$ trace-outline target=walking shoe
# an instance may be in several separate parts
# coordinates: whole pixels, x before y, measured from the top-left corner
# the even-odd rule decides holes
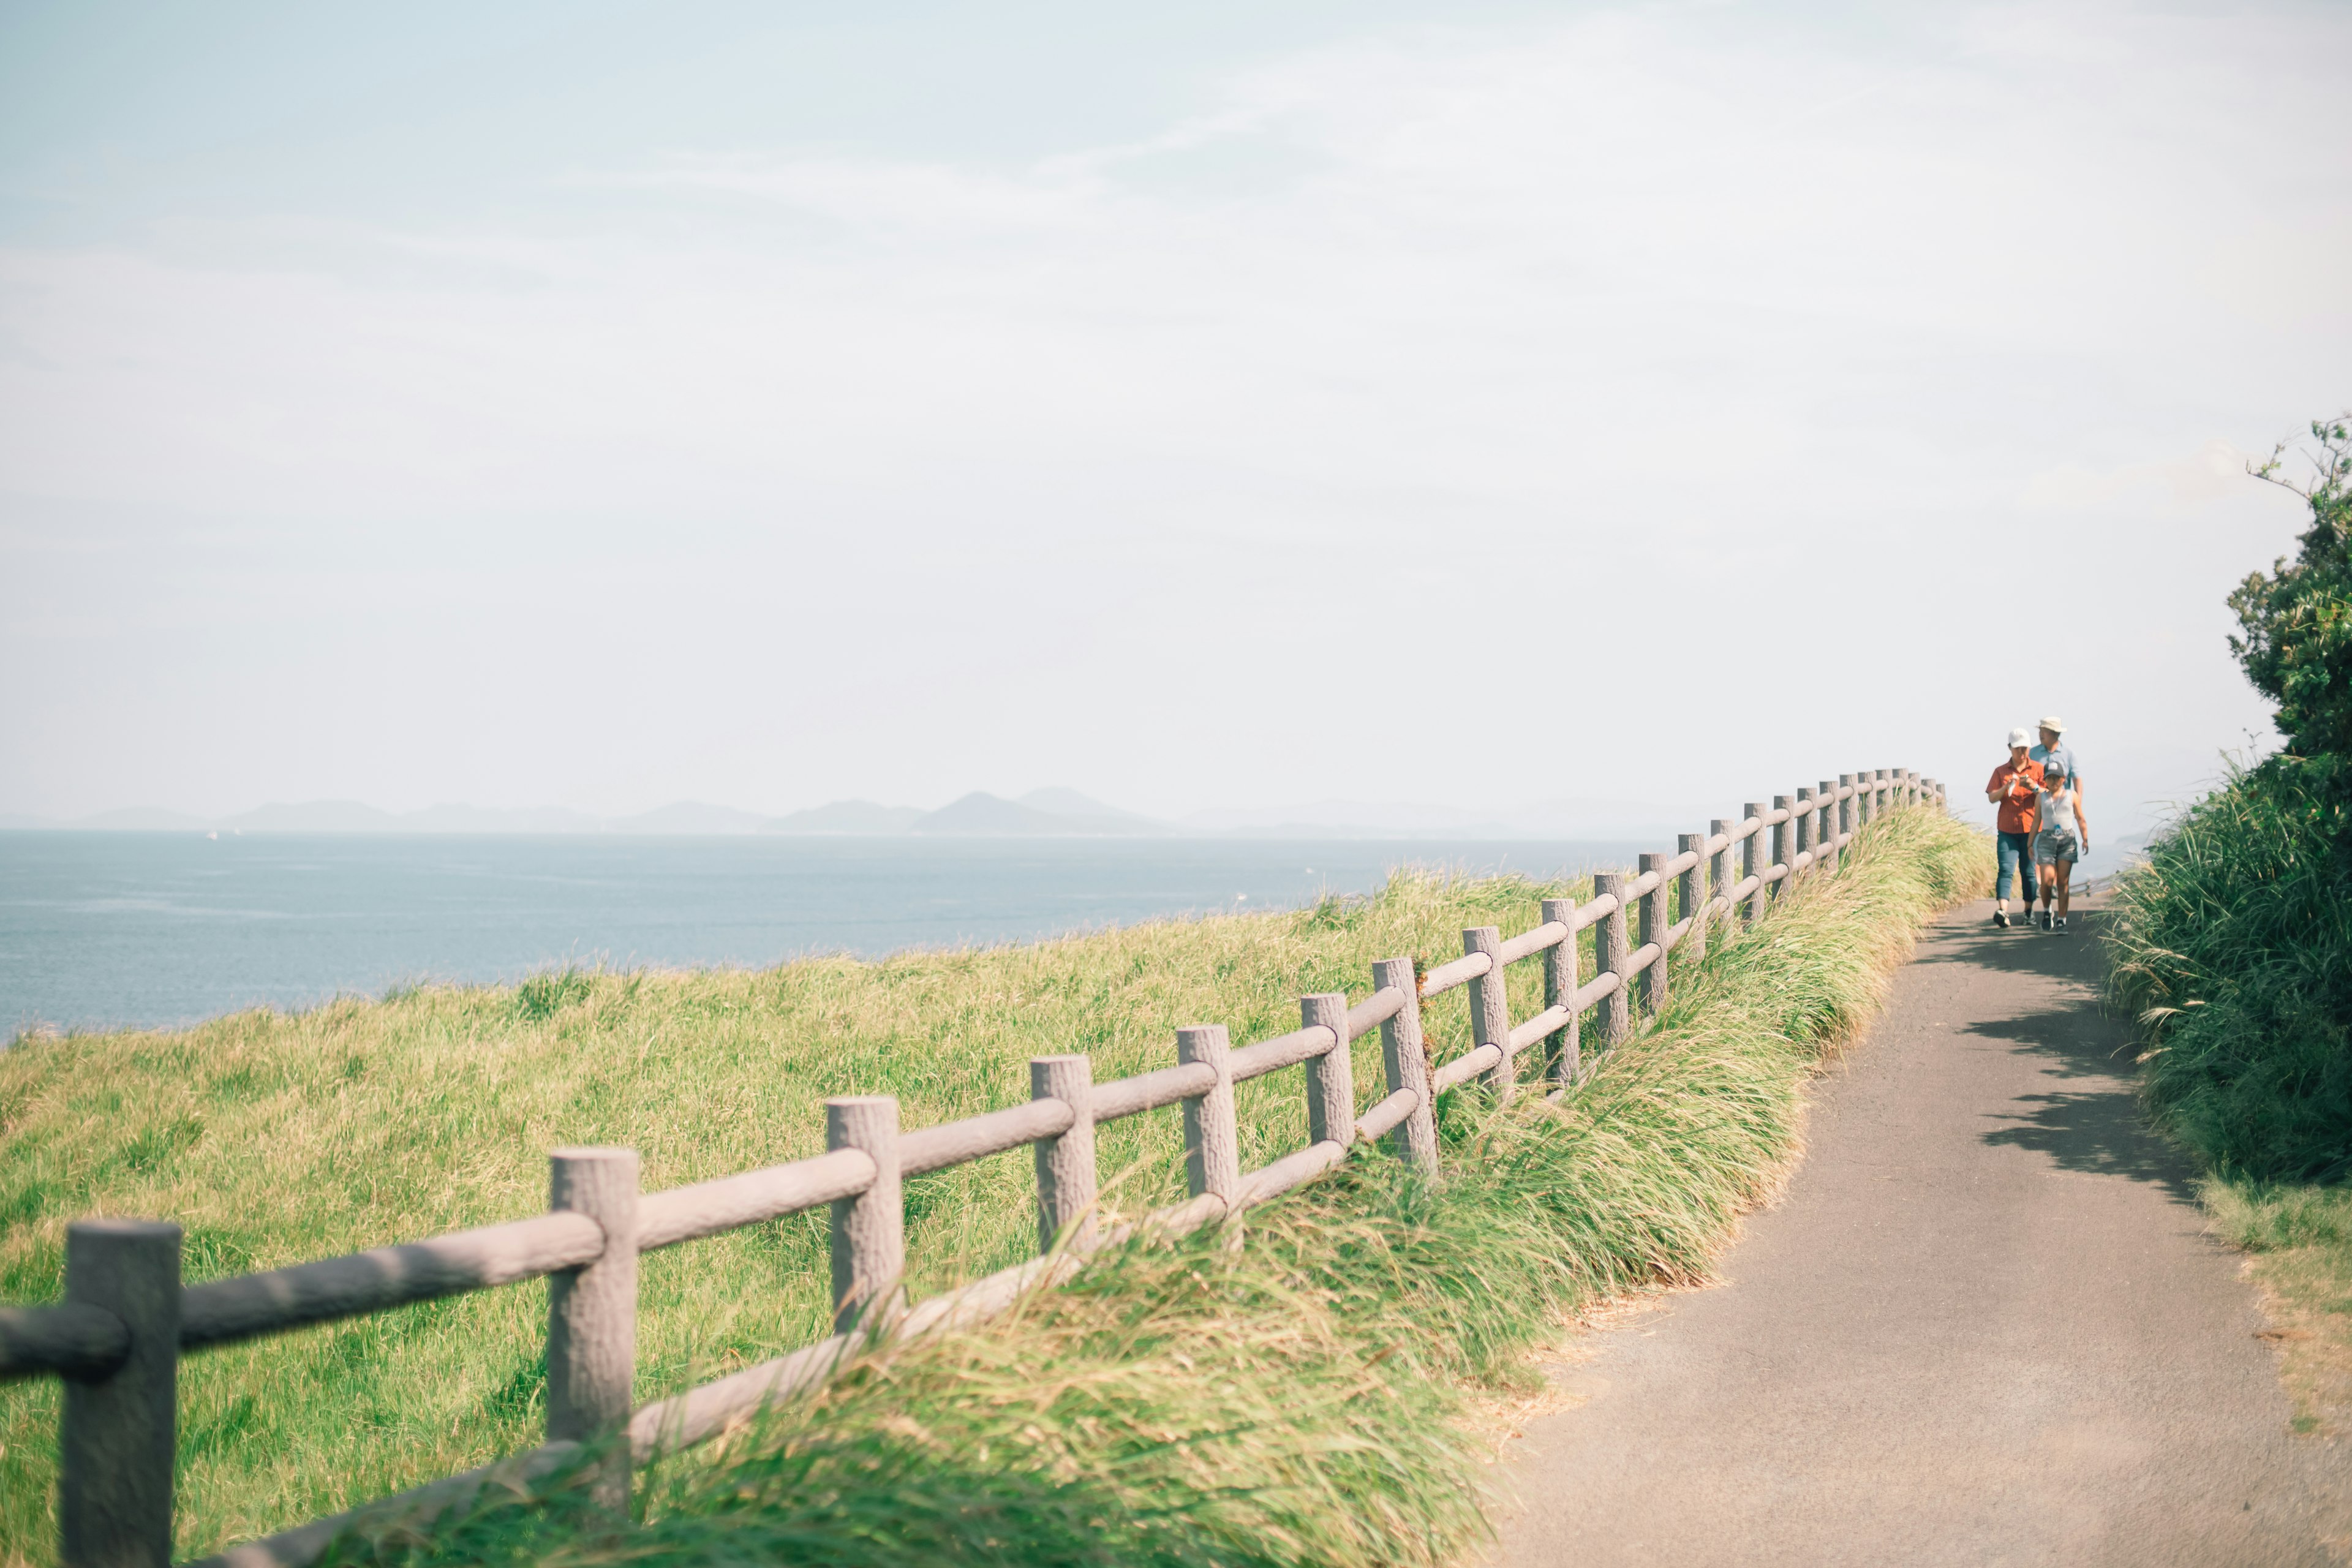
[[[2054,929],[2062,931],[2065,930],[2067,925],[2066,917],[2061,916],[2054,919]]]
[[[2011,921],[2006,912],[1997,910],[1992,918],[1992,923],[1996,928],[2006,929],[2011,925]]]
[[[2047,931],[2053,928],[2053,917],[2049,910],[2045,908],[2042,912],[2040,918],[2041,929]]]

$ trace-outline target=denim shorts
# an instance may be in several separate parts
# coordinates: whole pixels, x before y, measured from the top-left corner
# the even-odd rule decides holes
[[[2035,856],[2039,862],[2051,865],[2060,861],[2074,861],[2080,859],[2080,845],[2072,828],[2052,827],[2041,830],[2034,841]]]
[[[1998,834],[1999,868],[1996,896],[2004,900],[2009,896],[2013,873],[2029,899],[2032,890],[2033,836],[2027,833],[2004,831]]]

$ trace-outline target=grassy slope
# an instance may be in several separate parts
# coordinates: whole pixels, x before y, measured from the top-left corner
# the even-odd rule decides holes
[[[676,1466],[635,1543],[708,1557],[715,1520],[740,1543],[747,1516],[781,1533],[770,1556],[848,1563],[877,1525],[976,1542],[973,1507],[1058,1513],[1070,1542],[1150,1535],[1105,1560],[1267,1553],[1381,1562],[1457,1541],[1475,1525],[1465,1493],[1406,1486],[1459,1467],[1440,1373],[1493,1375],[1565,1305],[1635,1278],[1695,1272],[1793,1149],[1798,1084],[1819,1045],[1857,1016],[1918,915],[1979,874],[1982,845],[1918,814],[1887,823],[1864,877],[1808,898],[1714,960],[1663,1030],[1608,1063],[1564,1116],[1525,1110],[1485,1125],[1456,1105],[1449,1128],[1493,1175],[1431,1194],[1370,1159],[1255,1225],[1248,1251],[1139,1255],[1007,1329],[948,1341],[846,1382],[791,1427]],[[1,1299],[53,1296],[64,1219],[93,1209],[171,1215],[188,1226],[192,1278],[237,1271],[532,1211],[542,1199],[544,1148],[566,1142],[629,1142],[644,1151],[649,1186],[692,1180],[814,1151],[828,1093],[894,1090],[915,1125],[1017,1099],[1029,1054],[1085,1047],[1103,1077],[1166,1064],[1178,1023],[1221,1018],[1240,1040],[1292,1027],[1299,993],[1365,987],[1370,961],[1402,952],[1452,956],[1464,924],[1532,925],[1543,887],[1402,878],[1369,904],[1149,926],[1027,948],[734,973],[572,977],[510,991],[433,989],[294,1016],[251,1013],[184,1033],[43,1040],[0,1058]],[[537,1433],[542,1292],[519,1288],[192,1360],[183,1384],[182,1552],[196,1552],[526,1446]],[[814,1338],[824,1317],[822,1221],[806,1216],[647,1259],[639,1397]],[[909,1185],[916,1291],[1020,1256],[1031,1237],[1029,1175],[1000,1160]],[[54,1393],[36,1384],[0,1391],[0,1540],[45,1558]],[[1177,1119],[1166,1114],[1108,1130],[1103,1153],[1123,1206],[1142,1208],[1181,1191]],[[1244,1162],[1255,1164],[1304,1141],[1303,1096],[1288,1073],[1244,1089]],[[1399,1498],[1384,1527],[1331,1542],[1332,1500]],[[1283,1480],[1237,1490],[1204,1453],[1240,1443]],[[1220,1439],[1203,1447],[1180,1434],[1205,1386],[1260,1412],[1208,1411]],[[1432,1006],[1433,1048],[1450,1056],[1466,1042],[1461,1005]],[[532,1554],[611,1551],[554,1519]],[[1356,1069],[1368,1097],[1379,1081],[1376,1039],[1362,1041]],[[1057,1376],[1040,1380],[1027,1335],[1049,1339]],[[903,1425],[910,1390],[931,1422],[918,1437]],[[1539,1006],[1529,973],[1514,1014]]]
[[[1370,1150],[1329,1179],[1252,1215],[1239,1249],[1214,1236],[1129,1249],[1067,1290],[1037,1296],[1021,1319],[877,1354],[817,1396],[652,1479],[640,1524],[616,1531],[567,1493],[531,1511],[496,1508],[426,1543],[381,1542],[380,1557],[414,1567],[466,1563],[866,1565],[916,1561],[978,1564],[1438,1564],[1477,1541],[1486,1476],[1461,1417],[1464,1386],[1524,1378],[1523,1354],[1579,1305],[1636,1282],[1701,1276],[1743,1212],[1775,1189],[1798,1147],[1804,1082],[1823,1054],[1874,1013],[1885,981],[1927,914],[1990,885],[1987,841],[1950,821],[1911,813],[1873,836],[1854,874],[1803,887],[1754,931],[1680,976],[1675,1003],[1654,1028],[1599,1060],[1580,1092],[1554,1106],[1531,1094],[1497,1111],[1474,1092],[1445,1103],[1446,1177],[1433,1187]]]
[[[2192,808],[2152,849],[2148,864],[2123,882],[2110,929],[2111,993],[2140,1017],[2150,1046],[2143,1058],[2147,1098],[2168,1129],[2208,1165],[2207,1205],[2222,1234],[2249,1249],[2278,1320],[2284,1371],[2301,1431],[2352,1432],[2352,837],[2337,764],[2280,758],[2238,778]]]

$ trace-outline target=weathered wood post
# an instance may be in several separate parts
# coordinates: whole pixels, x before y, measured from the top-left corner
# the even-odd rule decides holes
[[[1223,1024],[1186,1026],[1178,1031],[1179,1062],[1205,1064],[1214,1069],[1215,1082],[1202,1096],[1182,1100],[1188,1188],[1194,1198],[1213,1193],[1224,1201],[1229,1216],[1240,1185],[1238,1139],[1234,1087],[1230,1074],[1228,1030]]]
[[[1840,797],[1838,815],[1838,831],[1841,837],[1850,838],[1857,827],[1856,813],[1855,775],[1850,773],[1841,774],[1839,780]],[[1851,845],[1842,855],[1841,863],[1844,863],[1851,854]]]
[[[1815,798],[1817,803],[1816,854],[1825,869],[1833,869],[1840,862],[1837,851],[1838,831],[1836,808],[1838,804],[1837,788],[1834,780],[1822,780],[1818,785]]]
[[[594,1261],[550,1275],[546,1391],[548,1439],[611,1444],[592,1489],[597,1504],[625,1513],[630,1499],[630,1449],[626,1440],[610,1441],[625,1430],[632,1410],[637,1302],[639,1157],[633,1148],[571,1147],[551,1152],[551,1209],[585,1214],[604,1230],[604,1249]]]
[[[1563,1026],[1547,1037],[1546,1078],[1558,1087],[1573,1085],[1580,1075],[1580,1032],[1579,1016],[1571,1011]],[[1571,933],[1545,952],[1545,994],[1547,1010],[1568,1004],[1578,987],[1577,943]],[[1548,899],[1541,901],[1541,921],[1569,926],[1576,908],[1573,900]]]
[[[1703,961],[1706,951],[1707,921],[1704,916],[1706,899],[1703,890],[1706,867],[1706,835],[1685,834],[1677,836],[1678,857],[1685,853],[1693,856],[1692,864],[1677,876],[1677,892],[1682,918],[1689,922],[1684,942],[1688,951],[1688,963]]]
[[[1794,836],[1792,865],[1796,857],[1818,850],[1818,814],[1817,804],[1811,788],[1801,786],[1797,792],[1797,815],[1793,821]]]
[[[1600,1002],[1600,1040],[1603,1048],[1615,1047],[1630,1036],[1632,998],[1628,995],[1625,972],[1630,957],[1624,893],[1627,879],[1620,872],[1599,872],[1593,878],[1595,898],[1612,898],[1615,907],[1593,925],[1596,976],[1604,973],[1616,974],[1621,982],[1616,989]]]
[[[1733,882],[1731,876],[1731,852],[1728,835],[1731,825],[1723,819],[1711,819],[1709,826],[1709,842],[1720,837],[1724,842],[1722,847],[1714,850],[1709,857],[1707,866],[1707,892],[1710,904],[1717,899],[1724,900],[1724,908],[1710,917],[1711,921],[1719,923],[1725,935],[1730,934],[1737,917],[1730,904],[1729,894]]]
[[[886,1319],[894,1313],[904,1271],[904,1205],[898,1147],[898,1101],[889,1095],[830,1098],[826,1102],[827,1152],[856,1147],[872,1158],[877,1170],[873,1183],[861,1194],[832,1202],[830,1237],[832,1288],[836,1331],[845,1331],[865,1318]]]
[[[1323,1055],[1308,1058],[1306,1067],[1310,1142],[1336,1142],[1345,1147],[1354,1142],[1355,1100],[1347,1020],[1348,1002],[1343,993],[1313,994],[1300,998],[1301,1026],[1330,1028],[1337,1043]]]
[[[1465,930],[1462,934],[1465,953],[1484,952],[1491,962],[1488,972],[1469,981],[1469,1005],[1473,1026],[1474,1047],[1495,1044],[1500,1054],[1498,1061],[1484,1074],[1487,1086],[1498,1100],[1510,1098],[1517,1082],[1508,1036],[1510,1029],[1499,929],[1490,926]]]
[[[1772,825],[1770,850],[1773,867],[1777,868],[1790,864],[1790,847],[1794,821],[1791,797],[1777,794],[1773,798],[1773,812],[1788,814],[1781,820]],[[1775,901],[1786,891],[1789,878],[1785,877],[1771,885],[1771,896]]]
[[[1667,998],[1667,955],[1664,949],[1668,931],[1667,907],[1669,883],[1662,870],[1669,857],[1646,851],[1639,856],[1639,871],[1655,876],[1655,883],[1641,899],[1639,937],[1642,944],[1658,943],[1661,950],[1642,973],[1644,1011],[1654,1017],[1664,1009]]]
[[[1095,1239],[1097,1188],[1090,1058],[1082,1053],[1031,1058],[1032,1100],[1056,1100],[1071,1107],[1073,1126],[1058,1136],[1038,1140],[1033,1146],[1037,1185],[1039,1245],[1042,1254],[1061,1244],[1075,1252],[1085,1252]]]
[[[1907,804],[1914,805],[1922,804],[1924,798],[1920,784],[1920,776],[1916,770],[1906,770]]]
[[[1375,991],[1396,987],[1404,998],[1398,1011],[1381,1024],[1386,1088],[1391,1095],[1411,1089],[1420,1099],[1415,1110],[1391,1132],[1391,1148],[1400,1159],[1435,1173],[1438,1154],[1426,1052],[1420,1019],[1418,981],[1412,958],[1403,957],[1376,962],[1372,969]]]
[[[58,1521],[60,1563],[67,1568],[168,1568],[172,1561],[177,1366],[180,1331],[182,1228],[173,1223],[95,1218],[68,1224],[66,1246],[64,1299],[68,1303],[102,1310],[119,1319],[129,1331],[129,1355],[123,1364],[103,1378],[64,1378],[59,1437]]]
[[[1743,804],[1741,821],[1756,820],[1760,826],[1742,842],[1742,878],[1759,877],[1759,884],[1746,900],[1745,923],[1751,928],[1759,918],[1767,904],[1767,889],[1760,879],[1762,872],[1768,868],[1764,858],[1769,829],[1762,825],[1768,814],[1768,806],[1760,801]]]

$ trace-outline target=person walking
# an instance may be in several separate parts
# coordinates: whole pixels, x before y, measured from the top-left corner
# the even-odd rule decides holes
[[[2062,774],[2069,780],[2077,795],[2081,794],[2082,783],[2079,766],[2071,749],[2063,743],[2064,723],[2059,716],[2048,715],[2039,721],[2040,743],[2032,748],[2029,754],[2032,760],[2042,766],[2046,779],[2053,773]]]
[[[2059,815],[2053,815],[2046,799],[2037,804],[2037,855],[2034,877],[2043,894],[2040,925],[2052,930],[2053,916],[2063,921],[2071,891],[2071,868],[2056,885],[2069,894],[2054,906],[2049,897],[2053,874],[2044,869],[2039,848],[2039,833],[2056,826],[2067,826],[2066,817],[2081,818],[2082,781],[2076,758],[2063,739],[2066,726],[2060,716],[2045,715],[2039,722],[2039,742],[2028,754],[2043,768],[2045,791],[2057,788],[2063,779],[2070,787],[2074,799]],[[2087,828],[2077,841],[2078,855],[2087,852]],[[2028,889],[2026,910],[2029,923],[2032,923],[2032,888]]]
[[[2007,903],[2012,876],[2018,878],[2030,924],[2035,871],[2033,840],[2043,772],[2031,755],[2032,734],[2021,726],[2009,734],[2010,758],[1995,769],[1987,785],[1987,800],[1997,805],[1999,872],[1996,886],[1997,906],[1992,923],[1999,928],[2009,928]]]
[[[2069,911],[2073,868],[2088,847],[2087,826],[2081,804],[2081,793],[2071,775],[2049,764],[2037,802],[2034,860],[2042,892],[2042,928],[2064,931]]]

